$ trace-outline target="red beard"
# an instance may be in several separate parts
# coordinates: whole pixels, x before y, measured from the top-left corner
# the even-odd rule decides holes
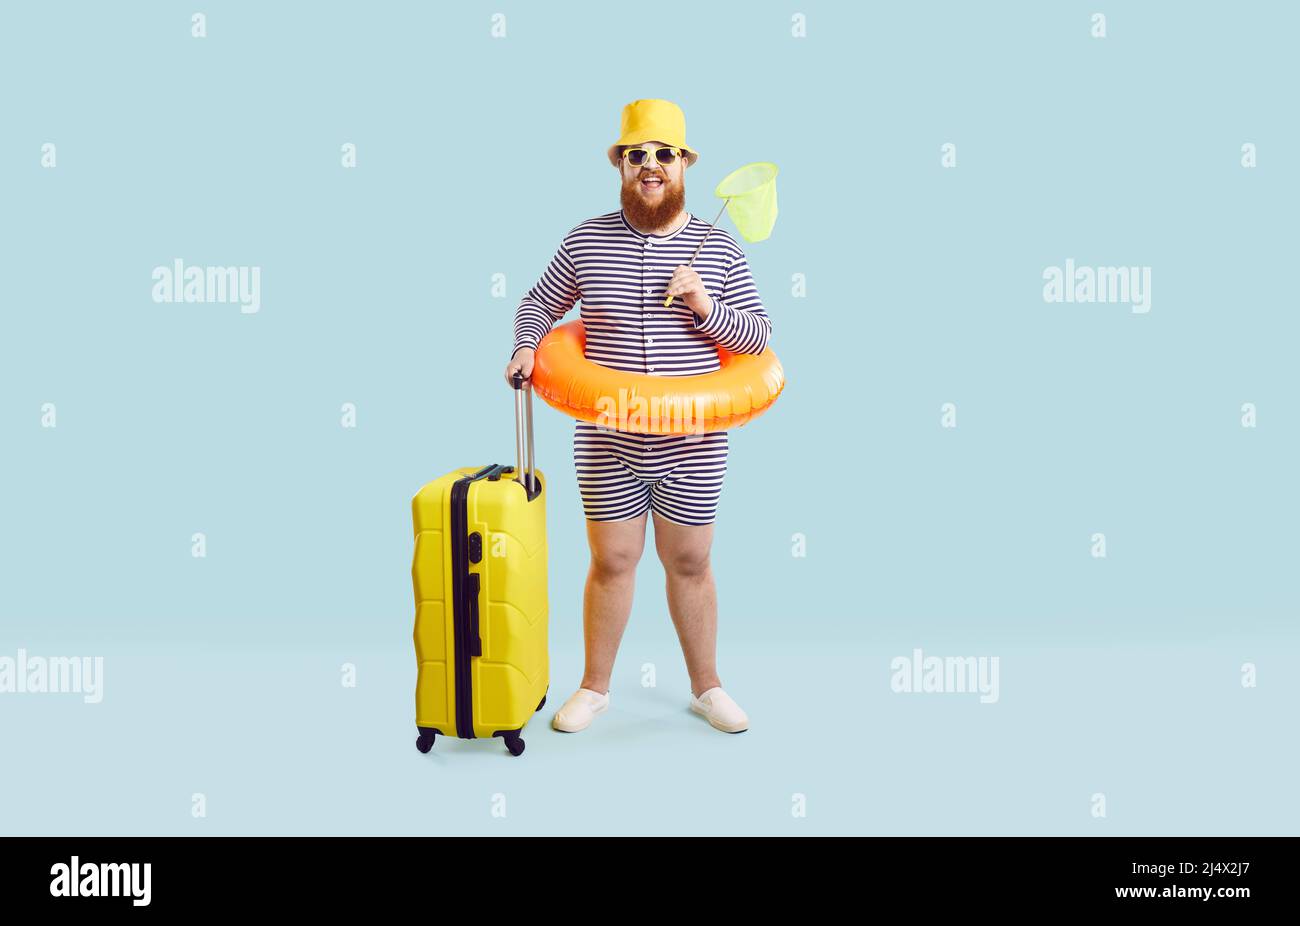
[[[639,175],[629,181],[623,180],[621,190],[621,204],[630,223],[635,227],[643,229],[659,229],[677,217],[684,208],[685,199],[684,182],[673,182],[664,176],[661,193],[652,195],[655,199],[648,199],[642,189]]]

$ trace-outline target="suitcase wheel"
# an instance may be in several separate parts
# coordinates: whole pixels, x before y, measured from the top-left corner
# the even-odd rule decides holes
[[[432,747],[434,743],[436,735],[436,731],[426,731],[422,730],[416,741],[416,747],[422,753],[428,753]]]
[[[525,746],[524,740],[517,735],[511,736],[505,736],[505,742],[506,746],[511,755],[516,757],[520,755],[524,752]]]

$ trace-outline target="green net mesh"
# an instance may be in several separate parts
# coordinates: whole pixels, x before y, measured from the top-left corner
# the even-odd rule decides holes
[[[773,162],[755,162],[744,166],[734,171],[720,182],[714,194],[727,200],[727,211],[740,234],[748,242],[762,241],[770,235],[777,217],[776,179],[778,168]]]

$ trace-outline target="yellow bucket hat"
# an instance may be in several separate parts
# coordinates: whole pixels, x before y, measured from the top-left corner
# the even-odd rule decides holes
[[[608,149],[608,158],[613,166],[620,166],[621,155],[620,148],[655,141],[683,149],[688,166],[693,165],[700,155],[686,144],[685,119],[683,111],[675,103],[660,99],[640,99],[627,104],[622,111],[620,138]]]

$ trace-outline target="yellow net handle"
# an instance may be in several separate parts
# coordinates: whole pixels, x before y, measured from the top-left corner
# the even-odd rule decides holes
[[[723,206],[703,238],[693,254],[687,266],[692,266],[695,259],[707,238],[716,225],[721,216],[722,212],[727,207],[727,201],[724,200]],[[672,296],[666,296],[663,306],[665,308],[669,307],[674,297]]]

